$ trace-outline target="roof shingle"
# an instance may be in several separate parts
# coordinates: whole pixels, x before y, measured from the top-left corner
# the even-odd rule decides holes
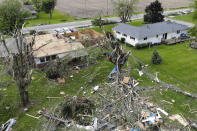
[[[185,25],[183,25],[173,22],[161,22],[159,23],[149,24],[142,26],[139,27],[133,26],[126,24],[120,23],[115,27],[113,29],[114,31],[118,31],[127,35],[140,39],[147,37],[154,37],[154,36],[166,33],[170,33],[177,32],[179,30],[187,30],[189,27]]]

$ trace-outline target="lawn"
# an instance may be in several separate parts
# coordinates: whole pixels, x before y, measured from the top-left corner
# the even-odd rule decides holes
[[[109,32],[107,31],[112,32],[112,28],[113,28],[118,24],[112,24],[110,25],[106,25],[101,28],[97,27],[90,28],[98,32],[103,33],[105,33],[102,31]],[[129,24],[133,26],[140,26],[144,25],[144,23],[143,19],[141,19],[137,20],[130,22],[126,23]]]
[[[194,50],[189,47],[189,42],[186,42],[186,43],[173,46],[160,45],[160,46],[149,48],[151,49],[146,49],[136,50],[129,47],[127,48],[132,51],[135,56],[145,63],[150,65],[150,71],[153,72],[160,72],[159,76],[163,81],[168,82],[174,84],[179,87],[186,91],[190,92],[197,93],[197,80],[196,82],[197,74],[197,60],[196,62],[197,54],[197,50]],[[153,65],[151,62],[152,53],[154,49],[158,49],[157,50],[162,58],[164,62],[160,65]]]
[[[179,20],[187,22],[194,23],[195,25],[195,21],[193,19],[193,13],[191,14],[184,15],[180,15],[173,17],[172,18],[172,19]]]
[[[148,71],[154,74],[159,71],[159,79],[170,84],[172,84],[182,89],[183,90],[188,92],[197,94],[197,79],[196,81],[197,75],[197,59],[196,61],[197,55],[197,50],[194,50],[189,47],[190,42],[186,42],[186,43],[172,46],[160,45],[160,46],[144,49],[138,50],[134,49],[131,47],[127,47],[127,50],[130,50],[135,57],[145,64],[149,65]],[[150,92],[150,96],[152,96],[152,100],[162,107],[163,107],[171,114],[179,113],[186,117],[190,119],[191,118],[196,119],[196,115],[189,112],[192,109],[197,109],[197,100],[180,94],[169,90],[167,91],[159,87],[157,91],[155,92]],[[151,62],[152,53],[155,48],[159,53],[163,60],[163,63],[160,65],[153,65]],[[146,86],[151,85],[150,81],[149,79],[148,81],[146,77],[140,77],[135,75],[135,78],[138,79],[143,80],[143,82]],[[161,102],[162,100],[171,101],[171,100],[175,100],[176,102],[171,105],[167,103],[165,107],[163,102]],[[131,57],[129,60],[131,65],[135,62],[134,61]],[[134,70],[132,74],[135,74]],[[148,83],[146,82],[149,81]]]
[[[77,19],[73,17],[66,14],[60,12],[56,10],[55,9],[53,13],[53,17],[51,20],[48,13],[47,15],[44,11],[43,13],[43,11],[38,13],[37,16],[39,17],[36,19],[28,20],[27,23],[26,27],[27,26],[34,26],[40,24],[55,24],[60,23],[69,22],[77,20]]]

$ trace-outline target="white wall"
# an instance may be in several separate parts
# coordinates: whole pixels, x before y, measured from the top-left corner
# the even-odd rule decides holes
[[[35,58],[35,62],[37,65],[40,64],[47,63],[49,61],[46,61],[46,57],[44,57],[45,61],[46,62],[42,62],[41,63],[40,58]],[[61,53],[63,54],[58,54],[57,53],[56,58],[62,58],[67,55],[65,54],[67,53]]]
[[[158,37],[154,36],[156,37],[148,37],[147,40],[144,40],[144,38],[139,40],[138,43],[145,43],[152,42],[152,44],[156,43],[160,43],[162,38],[163,38],[163,35],[158,35]]]
[[[115,30],[114,32],[113,30],[115,38],[116,38],[120,40],[122,39],[120,38],[125,38],[125,42],[133,46],[137,45],[135,44],[138,43],[138,39],[136,37],[135,40],[131,39],[130,36],[127,35],[127,37],[123,36],[123,34],[122,33],[118,34]]]
[[[163,37],[163,34],[158,35],[158,37],[154,36],[155,37],[148,37],[147,40],[141,39],[138,40],[136,37],[135,40],[131,39],[130,40],[130,36],[124,37],[122,33],[120,34],[118,34],[115,30],[114,33],[115,38],[116,38],[120,40],[122,39],[120,38],[125,38],[125,42],[126,42],[134,46],[138,43],[145,43],[152,42],[153,44],[158,43],[160,43]],[[183,33],[187,34],[189,32],[187,30],[181,31],[180,32],[178,35],[177,32],[171,33],[167,33],[167,39],[170,39],[174,37],[176,38],[181,37],[179,36]]]

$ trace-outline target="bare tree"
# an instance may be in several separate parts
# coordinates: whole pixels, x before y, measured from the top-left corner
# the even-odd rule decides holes
[[[120,0],[118,1],[113,1],[115,7],[115,11],[116,13],[120,18],[123,23],[128,22],[133,14],[134,14],[135,6],[135,5],[138,0]]]
[[[11,68],[10,70],[13,77],[16,82],[19,92],[23,106],[26,107],[29,103],[29,97],[27,89],[31,82],[32,73],[34,65],[33,52],[34,52],[33,47],[33,46],[35,43],[35,33],[33,36],[30,42],[28,43],[23,34],[21,29],[17,29],[13,34],[13,36],[11,36],[15,39],[15,43],[13,43],[17,45],[11,45],[17,47],[16,49],[16,53],[11,53],[8,48],[4,38],[3,36],[0,36],[0,42],[2,42],[7,52],[8,56],[8,64],[9,64]]]

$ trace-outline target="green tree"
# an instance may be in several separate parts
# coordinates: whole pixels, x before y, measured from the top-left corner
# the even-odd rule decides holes
[[[129,21],[131,17],[134,13],[135,5],[136,4],[138,0],[120,0],[117,2],[118,1],[113,1],[115,8],[115,10],[117,14],[120,18],[123,23],[125,23]]]
[[[24,25],[25,19],[26,18],[30,16],[30,14],[29,12],[22,9],[23,7],[23,5],[20,0],[4,0],[2,4],[0,6],[0,32],[5,35],[9,35],[17,28],[22,28],[23,23]]]
[[[197,0],[194,0],[193,9],[194,7],[193,20],[196,21],[197,21]]]
[[[52,17],[53,11],[56,5],[56,0],[42,0],[42,10],[45,11],[45,12],[50,14],[50,19],[52,19]]]
[[[101,15],[100,17],[95,19],[95,20],[92,21],[92,25],[97,26],[99,26],[101,28],[104,24],[104,19],[103,21]]]
[[[41,5],[41,0],[32,0],[32,2],[36,8],[37,11],[40,11]]]
[[[145,10],[146,14],[144,16],[144,22],[149,23],[155,23],[164,21],[163,10],[163,8],[161,4],[158,0],[155,1],[151,3],[151,4],[147,6]]]
[[[193,9],[194,7],[193,20],[193,22],[194,20],[196,24],[197,18],[197,0],[194,0]],[[197,37],[197,26],[195,23],[195,26],[190,29],[189,32],[191,36]]]
[[[161,64],[162,63],[162,59],[156,49],[153,51],[152,62],[154,64]]]

